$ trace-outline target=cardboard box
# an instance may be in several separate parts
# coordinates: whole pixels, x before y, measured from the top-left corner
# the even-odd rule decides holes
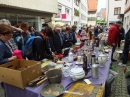
[[[9,62],[2,65],[0,65],[0,81],[4,82],[11,85],[24,89],[30,81],[40,76],[41,74],[42,76],[42,71],[41,66],[40,64],[36,64],[38,63],[37,61],[23,60],[17,60],[15,61]]]

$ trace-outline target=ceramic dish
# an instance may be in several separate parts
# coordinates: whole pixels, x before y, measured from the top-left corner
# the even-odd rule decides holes
[[[47,97],[55,97],[61,95],[64,91],[64,87],[62,85],[58,84],[48,84],[48,85],[42,88],[41,92],[40,92],[42,96]]]

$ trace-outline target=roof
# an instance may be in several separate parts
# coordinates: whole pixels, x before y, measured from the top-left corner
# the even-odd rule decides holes
[[[88,11],[97,11],[97,8],[98,0],[88,0]]]

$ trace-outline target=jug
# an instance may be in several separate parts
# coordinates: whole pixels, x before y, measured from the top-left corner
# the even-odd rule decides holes
[[[92,64],[91,72],[92,78],[97,79],[98,79],[99,75],[98,74],[98,64]]]
[[[69,62],[73,62],[74,60],[73,53],[71,52],[69,52],[68,59]]]
[[[69,67],[68,65],[64,65],[62,68],[63,75],[66,77],[70,76],[69,75],[69,70],[70,72]]]

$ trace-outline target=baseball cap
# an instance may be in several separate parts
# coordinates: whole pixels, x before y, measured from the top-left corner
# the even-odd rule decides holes
[[[42,27],[48,26],[48,24],[44,24],[46,23],[42,24]]]
[[[122,22],[121,21],[117,21],[116,24],[122,24]]]
[[[61,29],[61,28],[60,24],[56,24],[55,27],[57,29]]]

